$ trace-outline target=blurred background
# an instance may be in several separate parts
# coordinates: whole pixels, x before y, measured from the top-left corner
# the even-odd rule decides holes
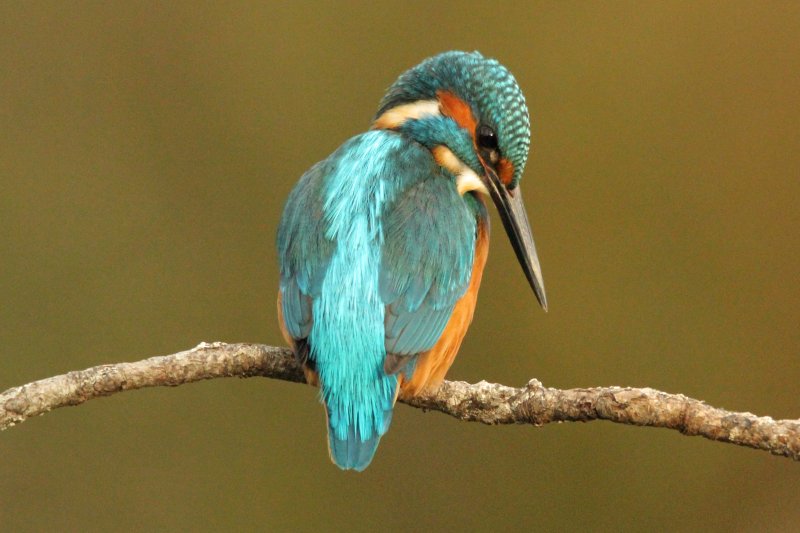
[[[561,388],[609,385],[648,386],[705,400],[717,406],[781,418],[800,418],[800,5],[796,2],[457,2],[197,4],[193,2],[3,2],[0,18],[0,390],[74,369],[180,351],[207,340],[282,343],[275,317],[277,271],[274,239],[282,205],[298,176],[349,137],[366,129],[385,89],[405,68],[446,49],[476,49],[503,62],[518,77],[533,117],[533,150],[523,183],[544,272],[551,312],[540,311],[496,218],[493,243],[476,317],[449,378],[520,386],[532,377]],[[800,525],[800,466],[786,459],[668,431],[595,422],[529,427],[488,427],[400,406],[371,467],[361,475],[340,472],[327,459],[323,411],[312,388],[264,379],[226,379],[180,387],[129,392],[50,414],[0,434],[0,522],[5,530],[461,530],[465,529],[786,531]]]

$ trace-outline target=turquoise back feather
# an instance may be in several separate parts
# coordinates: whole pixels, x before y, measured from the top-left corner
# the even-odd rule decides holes
[[[287,331],[295,340],[305,340],[309,347],[308,360],[319,375],[322,399],[328,412],[330,451],[339,467],[361,470],[368,465],[380,439],[389,426],[397,385],[397,375],[383,372],[387,353],[414,355],[431,348],[442,333],[455,303],[468,287],[474,253],[476,214],[455,190],[454,179],[436,164],[428,150],[396,132],[373,131],[353,138],[303,176],[287,201],[278,234],[278,251],[281,263],[282,314]]]

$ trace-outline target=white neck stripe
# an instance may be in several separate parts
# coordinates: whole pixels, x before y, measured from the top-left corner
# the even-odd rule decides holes
[[[408,120],[441,115],[438,100],[422,100],[402,105],[390,109],[385,112],[376,119],[373,125],[373,129],[394,129],[400,126]]]

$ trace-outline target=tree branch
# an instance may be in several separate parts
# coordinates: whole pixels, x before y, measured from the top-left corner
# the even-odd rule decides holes
[[[679,394],[669,394],[648,388],[606,387],[562,390],[545,387],[537,380],[531,380],[525,387],[515,388],[483,381],[476,384],[447,381],[436,391],[403,402],[414,407],[439,411],[461,420],[492,424],[529,424],[540,426],[551,422],[605,420],[624,424],[674,429],[686,434],[763,450],[800,461],[800,420],[776,420],[747,413],[729,412]],[[222,377],[246,377],[261,376],[304,384],[305,378],[289,349],[256,344],[202,343],[193,349],[171,355],[155,357],[136,362],[102,365],[41,380],[7,390],[0,395],[0,431],[59,407],[81,404],[88,400],[127,390],[158,386],[176,386],[197,381]]]

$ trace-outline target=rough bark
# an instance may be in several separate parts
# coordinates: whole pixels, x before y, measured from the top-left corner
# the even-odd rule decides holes
[[[403,402],[414,407],[439,411],[461,420],[492,424],[530,424],[539,426],[552,422],[604,420],[625,424],[673,429],[690,436],[698,435],[710,439],[763,450],[800,461],[800,420],[776,420],[747,413],[730,412],[678,394],[670,394],[647,388],[604,387],[563,390],[545,387],[538,380],[531,380],[525,387],[515,388],[483,381],[476,384],[445,381],[438,390]],[[78,405],[88,400],[127,390],[158,386],[176,386],[197,381],[222,377],[246,377],[261,376],[304,384],[305,378],[289,349],[256,344],[202,343],[193,349],[170,355],[155,357],[135,362],[102,365],[41,380],[7,390],[0,395],[0,430],[8,428],[29,418],[63,406]]]

